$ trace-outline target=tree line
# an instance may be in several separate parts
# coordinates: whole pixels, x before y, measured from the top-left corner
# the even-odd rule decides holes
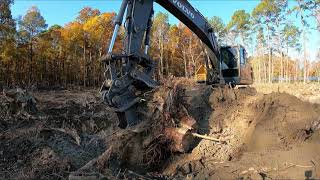
[[[14,0],[1,0],[0,7],[0,86],[27,86],[34,85],[46,87],[59,86],[99,86],[104,79],[103,74],[104,68],[99,59],[105,54],[113,32],[113,20],[115,16],[114,12],[103,13],[96,9],[86,7],[79,11],[77,18],[64,26],[54,25],[48,28],[45,20],[37,7],[32,7],[21,17],[13,20],[10,9]],[[231,45],[242,44],[251,54],[250,59],[254,72],[255,82],[266,83],[271,83],[275,78],[281,82],[286,82],[302,79],[306,83],[309,76],[320,76],[320,52],[317,61],[312,62],[309,60],[307,46],[308,41],[307,36],[314,27],[319,33],[320,29],[319,14],[319,0],[297,0],[295,6],[289,8],[287,0],[263,0],[250,12],[239,10],[235,11],[230,21],[225,25],[221,18],[216,16],[207,19],[213,27],[220,45]],[[155,16],[153,22],[150,54],[157,63],[156,77],[161,79],[171,75],[192,78],[206,57],[203,44],[199,40],[184,24],[169,24],[169,18],[167,13],[158,12]],[[121,40],[125,37],[123,28],[115,45],[115,51],[121,52]],[[293,50],[303,54],[303,60],[289,55]],[[316,19],[317,25],[307,23],[310,18]],[[300,25],[294,23],[299,21]],[[296,17],[298,21],[294,21]]]

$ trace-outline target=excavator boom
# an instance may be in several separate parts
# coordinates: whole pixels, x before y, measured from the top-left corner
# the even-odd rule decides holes
[[[156,0],[156,2],[168,11],[178,19],[184,24],[199,37],[200,40],[212,51],[218,60],[219,54],[219,48],[218,43],[214,34],[214,31],[212,27],[208,22],[204,16],[197,10],[186,0]]]

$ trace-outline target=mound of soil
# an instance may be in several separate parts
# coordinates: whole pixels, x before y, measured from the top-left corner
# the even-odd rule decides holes
[[[118,122],[116,114],[102,102],[99,93],[92,91],[81,92],[71,91],[45,92],[21,95],[30,101],[17,101],[15,97],[0,95],[0,177],[7,179],[80,179],[84,177],[95,179],[133,178],[142,179],[158,178],[163,179],[184,178],[205,179],[231,179],[240,178],[244,179],[283,178],[319,178],[320,152],[320,105],[304,102],[294,96],[284,93],[258,94],[254,88],[231,89],[227,87],[213,88],[195,83],[187,80],[178,80],[167,83],[159,89],[145,94],[146,101],[137,110],[141,115],[142,122],[136,126],[124,130],[117,127]],[[196,125],[187,127],[188,137],[183,137],[181,142],[188,142],[183,146],[178,146],[168,134],[168,129],[185,129],[184,120],[196,119]],[[36,109],[32,108],[32,103],[36,103]],[[178,151],[182,149],[184,153]]]
[[[181,177],[185,176],[192,177],[196,179],[212,178],[217,179],[221,178],[234,179],[242,178],[246,179],[281,178],[295,178],[302,179],[307,177],[311,178],[319,178],[320,172],[318,168],[320,164],[320,141],[319,137],[320,121],[320,106],[302,101],[296,97],[285,93],[272,93],[267,95],[257,94],[255,90],[250,88],[243,89],[215,89],[208,100],[211,105],[212,112],[208,120],[209,128],[208,135],[221,138],[228,139],[226,143],[219,144],[211,141],[202,140],[198,146],[189,154],[180,155],[173,158],[164,173],[168,175]]]

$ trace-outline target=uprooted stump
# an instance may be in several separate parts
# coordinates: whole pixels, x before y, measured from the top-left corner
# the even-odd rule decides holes
[[[133,127],[126,129],[120,129],[111,135],[106,139],[106,143],[109,149],[99,157],[92,162],[90,162],[84,167],[74,174],[85,174],[91,170],[102,174],[106,174],[105,169],[112,170],[114,176],[127,169],[142,174],[149,172],[160,171],[166,161],[173,153],[180,152],[185,152],[189,151],[194,141],[195,137],[193,133],[197,132],[197,123],[195,119],[190,116],[184,104],[185,89],[183,83],[177,79],[177,81],[167,80],[162,87],[144,94],[145,102],[140,104],[137,109],[141,119],[141,123]],[[73,173],[72,178],[75,178]]]
[[[17,114],[23,112],[25,112],[29,114],[33,114],[37,112],[38,110],[36,106],[36,99],[30,94],[25,90],[19,89],[19,88],[15,90],[3,91],[3,96],[4,94],[7,99],[7,100],[9,103],[9,112],[13,114]]]
[[[2,94],[1,92],[0,94],[0,132],[4,131],[5,130],[10,126],[15,124],[21,120],[26,120],[31,119],[35,116],[34,115],[38,113],[37,104],[36,100],[33,95],[32,95],[26,91],[18,88],[19,89],[11,90],[3,90]]]

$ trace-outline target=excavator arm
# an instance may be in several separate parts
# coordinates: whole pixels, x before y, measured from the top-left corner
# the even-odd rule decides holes
[[[202,41],[206,48],[206,53],[208,57],[205,63],[208,71],[207,84],[213,84],[218,83],[223,79],[220,79],[220,68],[227,68],[226,64],[219,62],[220,56],[220,48],[216,39],[214,32],[214,30],[205,17],[186,0],[156,0],[156,2],[168,11],[178,19],[184,24],[193,32],[197,35],[200,40]]]
[[[211,55],[219,56],[219,47],[215,37],[213,28],[211,26],[206,19],[199,11],[192,7],[192,5],[186,0],[156,0],[156,2],[166,9],[168,11],[178,19],[184,24],[199,37],[199,38],[208,48],[208,49],[212,51]]]
[[[141,94],[148,90],[159,86],[159,83],[154,80],[153,76],[153,72],[155,68],[155,63],[148,55],[148,51],[150,44],[150,36],[153,14],[153,6],[154,0],[123,0],[119,12],[116,17],[115,22],[115,29],[110,44],[108,52],[101,60],[105,63],[107,69],[105,73],[106,79],[101,89],[103,98],[110,106],[114,108],[118,115],[120,122],[119,127],[123,128],[137,124],[140,119],[136,113],[136,106],[141,100]],[[186,0],[157,0],[155,1],[176,17],[195,33],[206,46],[206,53],[208,57],[206,64],[210,69],[210,76],[207,83],[210,84],[219,83],[219,77],[221,63],[218,61],[220,55],[219,48],[213,29],[203,15],[197,10]],[[123,52],[119,54],[113,54],[113,47],[120,27],[124,20],[125,36],[123,44]]]

